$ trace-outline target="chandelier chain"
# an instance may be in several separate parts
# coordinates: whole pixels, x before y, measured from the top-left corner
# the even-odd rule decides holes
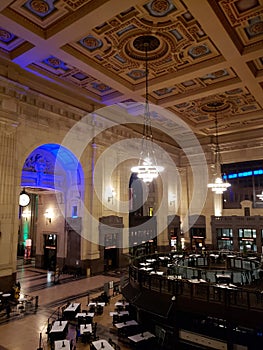
[[[149,39],[153,38],[150,36],[146,36],[143,38],[144,42],[143,47],[145,54],[145,98],[144,115],[143,134],[141,142],[142,142],[141,146],[140,157],[138,165],[131,168],[131,171],[137,174],[138,178],[149,184],[155,179],[158,177],[159,173],[164,170],[163,166],[157,165],[156,157],[154,147],[153,136],[151,122],[151,118],[149,104],[149,83],[148,79],[149,75],[148,60],[148,51],[150,48],[150,44]]]

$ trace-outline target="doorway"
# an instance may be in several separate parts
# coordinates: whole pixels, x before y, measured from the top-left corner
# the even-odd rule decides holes
[[[57,235],[52,233],[48,234],[44,234],[44,269],[55,271],[57,261]]]
[[[115,269],[118,267],[118,249],[116,248],[109,248],[105,247],[104,250],[104,270],[107,271]]]

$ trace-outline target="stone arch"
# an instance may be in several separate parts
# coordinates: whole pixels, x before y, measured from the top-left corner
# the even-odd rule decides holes
[[[82,199],[83,201],[84,195],[84,180],[83,169],[76,156],[68,149],[58,144],[48,143],[50,144],[43,144],[32,151],[26,159],[22,168],[21,181],[21,187],[30,187],[41,190],[54,190],[62,193],[65,198],[68,198],[68,211],[70,217],[71,208],[78,206],[77,207],[79,213]]]
[[[21,213],[19,241],[18,251],[24,251],[24,258],[27,254],[26,243],[26,237],[31,239],[32,248],[30,256],[36,256],[36,267],[53,268],[55,264],[63,265],[63,262],[67,254],[68,246],[68,238],[66,232],[66,222],[75,227],[76,225],[80,226],[83,214],[83,203],[85,187],[84,178],[84,173],[81,164],[76,156],[67,148],[55,143],[47,143],[39,146],[32,150],[24,162],[21,173],[21,187],[25,189],[31,196],[32,201],[27,208],[22,208]],[[49,261],[45,257],[47,237],[56,237],[54,256],[55,261],[52,267],[49,265]],[[26,218],[22,215],[29,215]]]

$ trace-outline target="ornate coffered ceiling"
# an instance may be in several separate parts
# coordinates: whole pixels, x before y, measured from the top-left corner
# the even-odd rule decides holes
[[[128,108],[134,102],[143,102],[145,97],[145,70],[144,53],[134,44],[143,35],[151,35],[155,42],[153,49],[149,51],[149,98],[150,102],[167,109],[183,119],[200,137],[214,134],[214,112],[210,107],[216,100],[222,104],[218,112],[219,131],[221,135],[233,135],[263,128],[263,0],[150,0],[146,1],[116,0],[0,0],[0,54],[3,59],[16,64],[22,68],[19,72],[20,77],[29,72],[57,85],[58,89],[64,89],[97,104],[108,105],[119,103]],[[176,121],[169,112],[169,119],[157,116],[155,121],[168,130]]]

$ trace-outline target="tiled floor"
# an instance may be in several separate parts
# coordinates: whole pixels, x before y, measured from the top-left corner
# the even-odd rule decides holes
[[[104,284],[110,281],[119,282],[120,276],[116,273],[85,278],[80,278],[74,279],[73,276],[65,275],[61,275],[59,284],[54,285],[52,274],[46,271],[34,268],[33,264],[29,265],[23,265],[23,261],[19,261],[17,279],[21,284],[21,293],[39,297],[39,306],[36,313],[32,313],[20,314],[16,308],[12,311],[9,319],[2,311],[0,318],[0,350],[38,350],[40,339],[42,337],[41,346],[44,350],[50,349],[46,332],[48,320],[51,314],[68,301],[73,301],[80,302],[83,309],[87,309],[88,298],[92,298],[98,296],[104,289]],[[108,339],[110,337],[118,343],[117,336],[109,331],[112,324],[112,319],[109,315],[109,311],[113,311],[115,299],[119,299],[122,295],[118,295],[111,298],[110,303],[104,309],[103,315],[94,317],[94,322],[98,323],[97,334],[100,338]],[[84,345],[79,340],[76,344],[76,349],[89,349],[89,345]],[[124,344],[119,344],[122,350],[128,349]],[[69,337],[73,334],[71,330]]]

